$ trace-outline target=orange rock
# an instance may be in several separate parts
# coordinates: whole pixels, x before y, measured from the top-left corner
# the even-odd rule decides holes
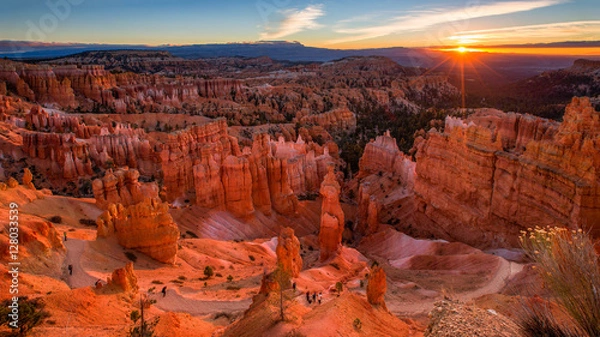
[[[179,230],[168,211],[167,203],[161,203],[159,199],[145,199],[143,202],[125,207],[120,204],[110,204],[105,212],[100,215],[97,221],[98,228],[97,233],[98,237],[116,236],[120,245],[126,248],[135,249],[158,261],[165,263],[174,263],[178,248]]]
[[[483,110],[468,118],[466,122],[451,118],[447,119],[444,134],[430,131],[418,148],[415,187],[416,209],[414,213],[416,225],[441,238],[461,241],[478,247],[501,246],[519,246],[517,238],[521,230],[533,225],[577,228],[581,226],[600,233],[600,114],[593,110],[588,98],[575,98],[567,108],[561,124],[532,117]]]
[[[24,169],[23,180],[23,184],[26,188],[34,190],[36,189],[32,181],[33,180],[33,176],[31,172],[28,168],[26,168]]]
[[[94,180],[92,184],[93,193],[96,200],[96,204],[99,208],[106,209],[109,204],[120,204],[127,206],[140,203],[147,198],[154,199],[158,197],[158,187],[155,182],[145,183],[138,182],[139,176],[139,170],[126,168],[116,170],[107,170],[103,178]]]
[[[12,177],[10,177],[7,182],[7,186],[10,188],[15,188],[19,186],[18,181]]]
[[[294,234],[294,229],[287,227],[282,229],[278,238],[278,243],[276,248],[277,260],[278,265],[282,266],[284,272],[288,273],[292,277],[298,277],[302,268],[302,258],[300,255],[300,243],[298,239]]]
[[[377,307],[381,307],[387,310],[384,297],[387,290],[386,274],[383,269],[378,265],[372,266],[372,268],[368,278],[366,290],[368,302],[372,305]]]
[[[137,276],[135,275],[132,262],[128,262],[124,268],[119,268],[114,270],[111,276],[107,278],[107,288],[116,290],[128,293],[137,293],[138,289],[138,283]]]
[[[252,179],[250,170],[249,161],[243,157],[228,156],[224,161],[222,169],[223,170],[222,177],[225,199],[225,205],[229,211],[238,216],[248,216],[254,212],[252,201]]]
[[[319,233],[320,261],[324,261],[340,252],[341,246],[342,235],[344,228],[344,214],[339,201],[339,197],[341,188],[336,178],[333,166],[329,166],[329,171],[321,185],[320,194],[323,199],[321,211],[321,221]]]
[[[355,115],[351,111],[346,108],[341,108],[339,109],[334,109],[321,114],[316,114],[303,117],[301,120],[304,124],[314,124],[322,126],[326,129],[335,130],[353,130],[356,126],[356,119]]]
[[[274,274],[272,273],[268,274],[264,273],[262,278],[261,281],[261,286],[259,290],[259,294],[270,294],[268,293],[279,291],[279,286],[278,282],[274,279]]]

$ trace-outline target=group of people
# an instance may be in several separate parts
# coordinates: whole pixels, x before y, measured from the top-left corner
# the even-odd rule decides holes
[[[313,292],[311,296],[311,294],[308,290],[306,293],[306,299],[309,305],[310,304],[318,302],[320,305],[322,301],[322,294],[320,291],[317,295],[317,292]]]

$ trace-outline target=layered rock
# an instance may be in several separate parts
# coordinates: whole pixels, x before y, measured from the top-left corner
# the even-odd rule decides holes
[[[179,230],[168,211],[168,205],[157,199],[150,199],[146,198],[143,202],[126,207],[120,204],[110,204],[105,212],[100,215],[97,221],[98,229],[98,237],[116,236],[120,245],[126,248],[135,249],[158,261],[165,263],[174,263],[177,251],[177,241],[179,237]]]
[[[254,212],[254,208],[252,202],[252,179],[249,162],[247,158],[241,157],[228,156],[223,163],[222,181],[223,183],[225,203],[227,210],[238,216],[247,216]]]
[[[346,108],[340,108],[325,112],[325,113],[306,116],[300,120],[304,123],[309,123],[318,125],[324,127],[325,129],[340,130],[353,130],[356,126],[356,116],[351,111]]]
[[[321,210],[321,221],[319,235],[320,261],[325,261],[338,253],[341,249],[342,234],[344,229],[344,214],[339,201],[339,197],[341,188],[336,178],[333,166],[329,166],[329,171],[321,185],[320,194],[323,199]]]
[[[521,229],[534,226],[554,226],[574,228],[582,227],[596,231],[600,228],[600,155],[600,134],[599,113],[593,110],[588,98],[574,98],[571,104],[567,107],[563,122],[559,124],[532,117],[494,112],[486,117],[486,111],[476,114],[465,122],[447,118],[444,134],[432,131],[418,147],[415,189],[416,204],[415,220],[417,225],[442,238],[458,240],[477,246],[518,246],[517,238]]]
[[[72,134],[42,133],[44,132],[22,132],[23,146],[22,144],[23,151],[41,170],[48,178],[63,178],[67,180],[73,180],[81,176],[88,176],[93,174],[92,165],[90,158],[88,145],[83,141],[78,139]]]
[[[368,302],[372,305],[376,307],[381,307],[386,309],[385,301],[384,297],[387,290],[387,284],[385,271],[378,264],[372,267],[368,277],[366,290],[367,298]]]
[[[202,188],[203,182],[210,182],[202,172],[210,171],[211,159],[219,166],[223,165],[222,161],[230,155],[239,155],[240,151],[236,139],[228,135],[226,120],[220,119],[213,122],[202,125],[192,127],[186,130],[170,134],[164,142],[158,143],[154,146],[163,178],[163,183],[167,190],[168,201],[172,201],[188,192]],[[194,164],[203,163],[204,167],[194,170]],[[195,182],[194,172],[201,174],[198,178],[199,182]]]
[[[356,176],[358,187],[357,199],[358,207],[354,230],[354,235],[365,236],[375,233],[379,229],[380,215],[396,219],[407,216],[398,213],[396,209],[407,203],[402,200],[413,193],[416,163],[400,151],[394,138],[390,136],[390,131],[387,132],[368,143],[359,162],[359,172]]]
[[[278,238],[278,243],[276,248],[277,262],[279,266],[283,269],[283,271],[292,277],[298,277],[302,268],[303,263],[302,258],[300,255],[300,243],[298,239],[294,234],[294,229],[287,227],[282,229]]]
[[[357,178],[362,178],[368,175],[383,172],[390,172],[396,177],[400,178],[403,184],[409,188],[413,187],[414,183],[415,167],[415,163],[411,161],[409,157],[405,155],[400,151],[394,138],[390,136],[389,130],[382,135],[373,140],[366,145],[362,156],[359,162],[359,173]]]
[[[137,204],[142,202],[147,198],[154,199],[158,198],[158,186],[155,182],[145,183],[140,183],[138,180],[140,175],[137,169],[133,169],[124,168],[116,170],[107,170],[103,178],[94,180],[92,184],[92,187],[97,206],[102,209],[107,209],[108,205],[113,204],[119,204],[126,206]]]

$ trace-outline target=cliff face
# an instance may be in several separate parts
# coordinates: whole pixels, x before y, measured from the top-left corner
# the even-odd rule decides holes
[[[177,241],[179,237],[179,229],[168,212],[168,205],[156,199],[147,199],[143,202],[125,207],[120,204],[110,204],[105,212],[100,215],[97,221],[98,229],[98,237],[116,236],[120,245],[126,248],[135,249],[158,261],[165,263],[174,263],[177,251]]]
[[[588,98],[574,98],[566,110],[564,121],[560,124],[529,116],[501,113],[496,111],[479,113],[463,121],[447,118],[445,133],[429,132],[426,140],[418,146],[415,189],[416,206],[415,223],[442,238],[462,241],[475,246],[516,246],[520,229],[535,226],[558,226],[563,227],[600,229],[600,155],[600,114],[592,108]]]
[[[321,185],[320,193],[323,198],[321,212],[321,221],[319,235],[320,261],[324,261],[337,254],[341,248],[342,235],[344,228],[344,214],[339,201],[339,197],[341,188],[337,180],[332,166],[330,166],[329,171]]]
[[[401,217],[396,210],[397,208],[408,209],[405,200],[413,193],[416,164],[399,150],[395,139],[390,136],[389,131],[385,133],[366,145],[363,155],[359,162],[359,172],[356,177],[358,185],[357,194],[358,210],[354,229],[356,235],[363,236],[375,233],[379,229],[380,218],[386,218],[391,219],[391,214],[396,218]]]

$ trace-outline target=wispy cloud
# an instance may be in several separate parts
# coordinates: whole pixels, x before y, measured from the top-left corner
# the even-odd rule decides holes
[[[317,29],[323,26],[316,22],[316,20],[325,14],[322,3],[316,5],[310,5],[305,8],[300,10],[296,9],[290,9],[282,11],[281,13],[284,17],[276,28],[272,29],[268,27],[268,28],[259,35],[262,40],[271,40],[278,39],[309,29]]]
[[[339,33],[351,35],[330,41],[332,43],[342,43],[362,40],[374,38],[396,33],[420,31],[430,28],[436,25],[461,21],[478,18],[502,15],[533,10],[551,6],[568,2],[568,0],[529,0],[525,1],[508,1],[489,3],[480,5],[457,8],[440,8],[424,11],[418,11],[408,12],[404,15],[398,16],[384,24],[366,27],[354,28],[340,28],[335,31]]]
[[[530,25],[506,27],[501,28],[480,30],[462,31],[448,37],[448,40],[453,43],[468,44],[476,43],[483,44],[520,43],[535,40],[544,40],[550,37],[553,41],[564,40],[598,40],[600,36],[600,20],[594,20],[590,21],[578,21]]]

